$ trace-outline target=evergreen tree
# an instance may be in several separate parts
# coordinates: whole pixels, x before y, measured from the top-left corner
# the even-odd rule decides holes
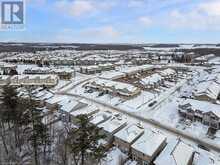
[[[17,114],[16,107],[17,109],[18,101],[18,94],[15,88],[14,88],[10,86],[6,86],[3,88],[1,101],[2,101],[1,115],[2,119],[3,122],[7,122],[10,130],[10,128],[12,123],[16,120]]]
[[[39,107],[39,103],[36,100],[33,95],[32,89],[28,89],[29,96],[27,105],[29,106],[28,111],[30,122],[30,127],[31,129],[28,140],[30,143],[33,149],[34,157],[34,163],[35,165],[39,165],[40,163],[40,156],[42,153],[46,153],[47,146],[51,144],[50,137],[47,126],[42,122],[43,115],[42,112],[42,108]]]
[[[24,113],[25,111],[21,103],[23,102],[18,96],[17,89],[10,86],[5,86],[3,89],[1,100],[2,103],[1,108],[2,106],[0,113],[1,127],[1,135],[3,142],[5,150],[5,153],[10,157],[9,160],[15,160],[19,159],[19,155],[15,155],[18,149],[20,153],[22,149],[22,147],[23,143],[24,145],[24,140],[22,136],[23,130],[23,121],[27,120],[23,117],[25,117]],[[7,126],[4,125],[6,124]],[[9,150],[10,147],[10,152]]]
[[[106,148],[99,144],[99,141],[104,138],[105,138],[105,135],[100,133],[100,128],[96,127],[95,125],[91,125],[89,122],[89,117],[86,115],[80,115],[76,117],[78,122],[77,124],[78,128],[72,128],[68,134],[67,141],[70,152],[73,157],[74,163],[77,164],[83,165],[87,162],[95,161],[98,162],[104,157],[106,156],[106,152],[107,152]]]

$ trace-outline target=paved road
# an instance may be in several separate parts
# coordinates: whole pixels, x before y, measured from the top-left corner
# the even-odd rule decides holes
[[[200,144],[217,152],[220,152],[220,145],[218,145],[210,141],[206,141],[198,137],[187,133],[181,130],[179,130],[168,125],[166,125],[157,121],[143,117],[143,116],[129,112],[126,111],[120,108],[105,103],[91,98],[88,98],[84,96],[75,94],[71,94],[64,92],[58,92],[55,94],[62,95],[67,95],[76,97],[90,101],[101,105],[109,108],[116,111],[127,115],[133,118],[137,119],[146,123],[150,125],[159,129],[159,130],[163,130],[171,133],[179,137],[182,137],[195,143]]]

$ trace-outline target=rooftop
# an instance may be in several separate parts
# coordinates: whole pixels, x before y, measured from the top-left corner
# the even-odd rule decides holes
[[[139,127],[135,124],[131,124],[133,125],[129,125],[124,128],[115,134],[116,137],[123,140],[124,141],[129,143],[133,142],[133,140],[139,136],[144,133],[144,129],[143,129]]]
[[[188,164],[190,160],[193,155],[194,149],[190,146],[186,144],[179,139],[176,139],[167,144],[167,145],[163,151],[160,154],[154,162],[155,165],[164,165],[164,162],[166,162],[166,164],[173,165],[188,165]]]
[[[133,144],[132,143],[132,148],[143,153],[148,156],[153,156],[156,151],[157,153],[158,148],[166,141],[166,137],[160,133],[153,131],[149,129],[147,129],[141,137]]]

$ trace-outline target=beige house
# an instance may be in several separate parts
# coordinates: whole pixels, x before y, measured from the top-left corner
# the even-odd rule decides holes
[[[15,75],[10,78],[10,85],[15,86],[42,86],[51,87],[57,85],[59,80],[58,76],[54,75]]]

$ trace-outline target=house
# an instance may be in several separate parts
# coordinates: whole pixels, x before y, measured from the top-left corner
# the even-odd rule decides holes
[[[66,97],[66,98],[58,102],[59,111],[62,113],[66,113],[68,114],[73,111],[75,111],[82,108],[86,107],[87,105],[86,103],[78,102],[80,101],[76,100],[72,97]]]
[[[166,79],[169,80],[171,80],[177,76],[177,75],[176,71],[170,68],[169,68],[167,69],[166,69],[160,72],[160,75]]]
[[[106,63],[104,64],[100,64],[98,65],[101,70],[103,71],[107,71],[114,70],[115,69],[115,65],[114,65],[110,63]]]
[[[153,65],[140,65],[142,66],[138,66],[126,68],[122,69],[121,72],[126,74],[126,76],[131,76],[135,74],[140,73],[146,72],[155,68],[154,67]]]
[[[150,129],[147,129],[141,137],[131,145],[131,152],[133,160],[137,161],[140,165],[144,165],[149,164],[154,160],[163,149],[166,145],[166,137],[163,135],[162,134]]]
[[[217,83],[213,81],[204,81],[206,82],[202,82],[197,85],[195,90],[193,91],[193,95],[195,99],[205,101],[209,101],[213,103],[215,103],[218,98],[220,94],[220,84]]]
[[[136,96],[137,95],[141,92],[140,89],[132,85],[120,82],[117,82],[109,80],[98,78],[96,78],[92,80],[84,85],[85,88],[91,88],[104,92],[108,92],[114,95],[118,95],[128,97]]]
[[[71,69],[62,68],[58,69],[53,69],[46,67],[35,67],[31,68],[25,69],[23,73],[26,74],[47,74],[58,75],[60,79],[71,79],[74,74],[74,71]]]
[[[140,84],[144,87],[142,88],[150,89],[159,87],[162,83],[163,85],[163,77],[161,76],[157,73],[156,73],[152,75],[147,77],[140,80]]]
[[[70,112],[71,117],[71,121],[76,124],[77,124],[78,121],[76,117],[79,115],[86,115],[90,118],[92,118],[92,116],[99,112],[99,110],[96,106],[90,105],[87,106],[80,109],[78,109],[74,111]]]
[[[69,97],[67,97],[56,104],[58,104],[58,110],[62,115],[62,120],[67,121],[65,122],[70,122],[72,118],[71,114],[69,114],[73,111],[75,111],[79,109],[83,108],[87,106],[87,104],[86,104],[74,99],[75,98]]]
[[[208,102],[195,100],[189,99],[188,99],[184,101],[178,106],[178,110],[180,114],[180,115],[187,119],[189,119],[193,121],[199,121],[206,125],[207,125],[211,128],[216,130],[220,129],[220,116],[219,105],[213,104]]]
[[[0,86],[4,86],[9,84],[10,82],[10,76],[4,75],[0,75]]]
[[[91,116],[98,112],[99,112],[99,110],[96,106],[90,105],[89,105],[85,107],[71,112],[69,113],[74,117],[75,117],[79,115],[86,115]]]
[[[99,111],[99,112],[94,114],[93,116],[92,114],[92,117],[90,121],[91,124],[98,125],[108,120],[112,117],[112,112],[108,111]]]
[[[43,91],[39,91],[34,95],[36,99],[38,99],[40,101],[40,105],[45,106],[45,101],[53,97],[55,95],[49,91],[45,90],[41,90]]]
[[[17,75],[10,77],[10,85],[15,86],[41,86],[52,87],[58,84],[59,79],[58,76],[54,75]]]
[[[215,155],[212,153],[208,151],[202,149],[198,149],[200,150],[194,154],[193,163],[193,165],[218,165],[220,164],[220,160],[219,162],[217,155]]]
[[[54,74],[58,75],[60,79],[68,80],[72,78],[75,74],[74,70],[70,69],[62,68],[64,69],[55,69],[51,72]]]
[[[50,110],[58,110],[59,106],[58,103],[62,100],[66,98],[67,97],[65,97],[61,95],[54,95],[54,96],[46,100],[45,103],[46,108]]]
[[[194,63],[195,62],[203,64],[216,57],[214,54],[209,54],[207,55],[201,56],[194,59]]]
[[[50,74],[51,72],[51,68],[45,67],[32,67],[34,68],[29,68],[25,69],[23,73],[26,74]]]
[[[135,124],[130,124],[132,125],[129,125],[124,128],[118,132],[114,135],[114,144],[124,152],[128,154],[128,152],[129,154],[131,150],[131,146],[139,137],[140,139],[140,136],[144,134],[144,129],[139,127]]]
[[[103,133],[106,135],[106,141],[110,142],[109,143],[113,142],[114,137],[113,139],[114,134],[121,130],[123,128],[127,125],[127,121],[126,117],[121,115],[122,114],[118,114],[116,115],[109,120],[107,120],[107,121],[103,123],[98,125],[99,128],[102,128]]]
[[[103,73],[99,76],[99,78],[111,80],[114,80],[125,77],[125,73],[124,73],[117,71],[111,71]]]
[[[13,70],[15,70],[16,72],[17,66],[17,65],[7,63],[1,62],[0,63],[0,69],[4,74],[8,74]]]
[[[86,74],[90,74],[101,73],[101,71],[102,71],[100,67],[96,65],[92,65],[90,66],[85,66],[80,68],[80,73]]]
[[[192,165],[193,161],[194,152],[195,152],[193,148],[189,145],[185,143],[179,139],[175,139],[175,140],[170,141],[164,149],[156,159],[155,158],[154,164],[157,165],[164,165],[164,163],[168,165]]]

